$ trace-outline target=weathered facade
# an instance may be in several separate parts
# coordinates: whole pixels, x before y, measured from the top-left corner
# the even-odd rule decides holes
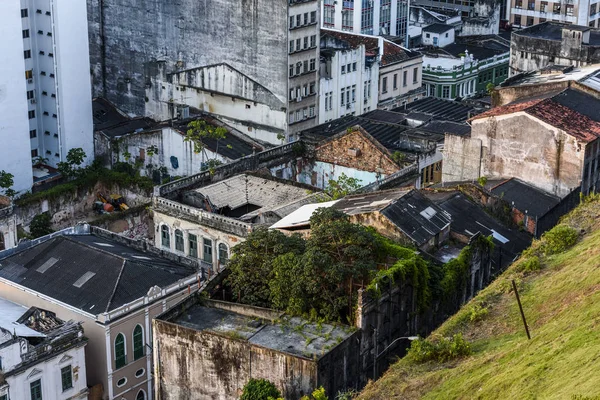
[[[446,136],[444,158],[443,182],[453,182],[475,180],[482,176],[490,178],[502,178],[515,177],[562,198],[579,186],[584,194],[597,187],[598,139],[600,135],[599,116],[595,108],[600,102],[597,98],[573,89],[568,89],[549,98],[517,102],[493,109],[474,118],[470,137]]]
[[[578,67],[600,62],[600,31],[589,27],[551,22],[549,21],[512,33],[510,49],[510,75],[539,70],[552,64]]]
[[[202,398],[221,399],[238,399],[247,380],[264,378],[274,383],[286,399],[297,399],[321,386],[331,395],[348,388],[358,388],[359,377],[358,350],[361,336],[353,330],[323,324],[321,334],[314,324],[304,323],[300,318],[287,318],[281,312],[238,304],[209,300],[200,300],[195,296],[191,296],[154,320],[155,391],[158,400],[181,400]]]
[[[261,139],[273,143],[281,143],[288,130],[303,129],[316,119],[317,68],[310,69],[310,60],[319,60],[318,44],[319,1],[265,0],[248,1],[214,0],[200,3],[190,0],[175,3],[167,0],[128,0],[124,2],[89,0],[88,12],[93,93],[106,98],[128,113],[163,120],[175,117],[181,108],[188,106],[219,116],[228,124],[243,131],[251,132]],[[315,86],[313,95],[301,104],[291,103],[288,97],[288,87],[308,87],[311,81]],[[303,120],[305,110],[307,123],[293,126],[287,114],[300,111]],[[312,106],[315,116],[308,118]]]

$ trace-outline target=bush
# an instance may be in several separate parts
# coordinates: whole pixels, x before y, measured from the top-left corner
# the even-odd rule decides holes
[[[434,361],[442,363],[461,357],[467,356],[471,354],[471,346],[463,337],[460,333],[450,338],[443,337],[433,341],[425,339],[418,339],[413,341],[407,355],[408,359],[414,362],[419,363],[430,361]]]
[[[567,225],[562,224],[556,226],[542,235],[542,250],[545,255],[551,255],[561,253],[574,245],[578,238],[578,232],[573,228]]]
[[[519,265],[517,269],[517,271],[522,272],[533,272],[537,271],[541,269],[540,258],[536,255],[531,255],[533,256],[528,256],[523,259]]]
[[[32,238],[36,238],[47,235],[54,232],[51,228],[51,217],[46,213],[41,213],[43,214],[36,215],[33,219],[30,225],[30,231]]]
[[[267,380],[263,379],[250,379],[244,387],[240,400],[275,400],[281,397],[281,394],[274,384]]]

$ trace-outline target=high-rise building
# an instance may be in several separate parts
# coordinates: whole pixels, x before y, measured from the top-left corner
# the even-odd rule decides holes
[[[516,0],[512,0],[508,3],[511,7],[507,9],[506,17],[513,26],[522,27],[530,26],[547,21],[556,22],[562,22],[577,25],[593,27],[600,27],[598,21],[600,17],[600,4],[592,0],[569,0],[555,1]]]
[[[24,65],[22,73],[26,86],[24,90],[27,102],[31,156],[44,158],[44,163],[53,166],[64,160],[69,150],[73,148],[82,148],[87,155],[86,162],[93,160],[93,135],[91,85],[89,77],[89,46],[87,38],[87,12],[85,2],[74,2],[67,0],[21,0],[20,12],[2,13],[0,18],[13,24],[15,29],[19,28],[20,43],[13,46],[21,46]],[[18,63],[18,57],[8,61]],[[14,19],[20,23],[14,24]]]
[[[322,8],[323,21],[321,25],[325,28],[330,28],[363,34],[404,37],[407,29],[407,14],[408,0],[346,0],[342,1],[334,0],[324,0]]]
[[[2,77],[0,84],[0,153],[0,169],[12,174],[14,178],[14,184],[13,189],[20,192],[30,189],[33,182],[31,163],[32,152],[29,136],[36,134],[29,132],[28,115],[29,103],[27,99],[27,79],[25,68],[21,22],[19,17],[20,7],[18,2],[10,1],[1,1],[0,6],[0,51],[3,56],[3,60],[0,64],[0,73]]]
[[[110,1],[88,0],[88,11],[93,90],[95,96],[104,97],[126,113],[164,120],[186,115],[188,107],[211,115],[256,140],[277,144],[294,138],[296,132],[317,124],[317,99],[318,87],[320,0],[266,0],[244,1],[242,5],[239,0],[211,0],[175,2],[171,0],[136,0]]]

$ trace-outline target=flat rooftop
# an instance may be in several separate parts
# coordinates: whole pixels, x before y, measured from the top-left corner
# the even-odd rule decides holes
[[[28,310],[28,308],[19,304],[10,301],[0,297],[0,328],[10,333],[20,337],[46,337],[43,333],[37,331],[29,327],[25,324],[18,322],[21,318]]]
[[[166,318],[167,321],[194,330],[227,336],[232,339],[243,340],[255,345],[293,355],[308,358],[319,357],[352,335],[354,331],[353,327],[324,324],[320,327],[306,320],[296,317],[285,317],[283,313],[275,311],[231,303],[207,300],[203,304],[197,303],[176,314],[171,318]],[[253,315],[254,310],[260,311]]]
[[[600,30],[584,26],[548,21],[528,27],[518,31],[514,31],[512,35],[522,36],[557,41],[561,41],[563,29],[570,30],[568,31],[590,32],[590,38],[589,45],[596,46],[600,45]]]

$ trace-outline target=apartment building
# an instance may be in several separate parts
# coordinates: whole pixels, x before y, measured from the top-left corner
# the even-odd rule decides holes
[[[319,83],[318,70],[320,54],[319,49],[319,9],[317,0],[290,0],[288,32],[289,50],[288,58],[289,68],[289,76],[288,87],[289,91],[288,112],[288,138],[293,139],[295,134],[307,128],[317,125],[318,117],[318,100],[317,96]]]
[[[510,7],[507,11],[506,17],[514,26],[521,27],[530,26],[548,21],[555,22],[560,22],[591,27],[599,27],[600,11],[600,5],[597,1],[591,0],[569,0],[551,1],[529,0],[510,0]]]
[[[322,6],[322,13],[323,17],[322,24],[323,28],[331,28],[351,32],[374,35],[387,35],[405,37],[407,30],[408,4],[408,0],[346,0],[342,1],[334,0],[324,0]]]
[[[86,7],[84,2],[73,2],[65,0],[20,0],[20,11],[11,10],[7,13],[0,13],[2,24],[9,23],[15,29],[19,28],[19,40],[11,44],[16,47],[22,47],[22,54],[14,59],[16,63],[21,56],[24,60],[20,78],[9,82],[23,92],[26,100],[26,118],[28,118],[28,128],[25,132],[12,134],[29,135],[30,155],[26,162],[31,165],[30,159],[43,159],[43,164],[55,166],[64,159],[71,148],[82,148],[88,156],[87,163],[93,159],[93,132],[91,87],[89,77],[89,47],[87,39],[87,26]]]

